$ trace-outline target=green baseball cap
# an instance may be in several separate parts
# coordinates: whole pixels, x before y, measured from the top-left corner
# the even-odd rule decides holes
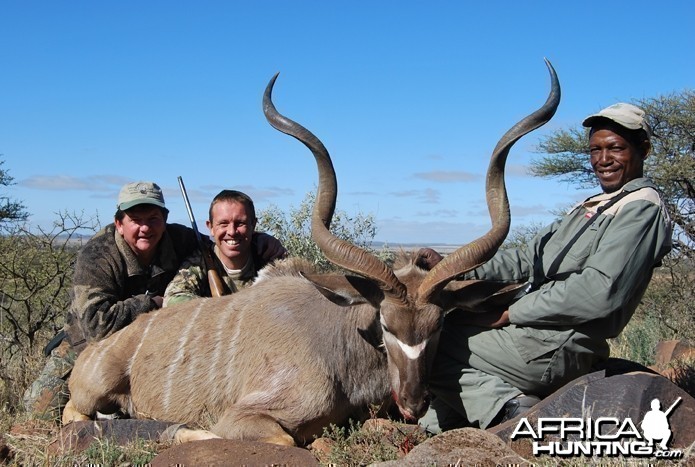
[[[144,204],[150,204],[155,205],[168,211],[166,208],[163,193],[161,189],[156,183],[144,181],[139,181],[126,184],[122,187],[118,198],[117,209],[125,211],[137,205]]]
[[[643,129],[646,133],[648,138],[652,138],[652,130],[646,120],[644,111],[638,107],[631,104],[623,103],[617,103],[601,110],[595,114],[588,116],[583,122],[583,127],[593,127],[595,123],[598,119],[608,119],[628,129],[633,130]]]

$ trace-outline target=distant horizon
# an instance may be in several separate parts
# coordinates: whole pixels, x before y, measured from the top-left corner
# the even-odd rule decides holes
[[[387,246],[391,248],[406,247],[429,247],[441,252],[448,251],[446,252],[452,251],[460,246],[464,245],[464,243],[456,244],[439,243],[427,244],[419,242],[407,243],[409,242],[398,242],[394,243],[377,240],[372,240],[368,243],[373,247],[380,247]],[[98,232],[90,233],[84,233],[78,232],[73,234],[72,235],[72,241],[76,242],[88,240]],[[209,238],[213,240],[207,233],[200,231],[201,235]],[[59,238],[63,238],[68,236],[68,234],[61,234],[56,237]],[[266,232],[263,230],[256,230],[259,232]],[[106,226],[106,223],[102,228]]]

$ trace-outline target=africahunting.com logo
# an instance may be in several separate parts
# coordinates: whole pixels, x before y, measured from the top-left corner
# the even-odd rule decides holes
[[[526,418],[522,418],[516,426],[511,436],[512,440],[527,438],[532,440],[533,454],[563,457],[597,456],[602,457],[651,457],[675,459],[682,459],[683,451],[668,449],[673,434],[668,421],[668,417],[680,402],[682,398],[678,397],[666,411],[662,411],[659,399],[652,399],[651,410],[647,411],[638,427],[631,418],[619,419],[614,417],[582,418],[538,418],[533,424]]]

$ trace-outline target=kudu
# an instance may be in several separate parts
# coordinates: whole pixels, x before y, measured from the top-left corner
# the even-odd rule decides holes
[[[305,128],[277,113],[270,97],[277,75],[268,83],[263,100],[264,114],[273,127],[298,139],[310,149],[318,165],[319,187],[312,215],[312,237],[331,262],[358,275],[314,274],[295,267],[298,261],[282,263],[263,272],[255,285],[229,296],[197,300],[141,316],[131,325],[86,349],[78,358],[69,383],[72,398],[64,412],[64,423],[123,408],[133,417],[190,423],[216,420],[210,432],[183,428],[175,436],[180,441],[210,437],[257,440],[282,444],[308,443],[330,423],[340,424],[369,406],[393,398],[404,417],[415,420],[427,409],[426,379],[428,367],[435,351],[445,312],[458,307],[474,307],[479,300],[475,281],[459,281],[461,275],[490,259],[505,238],[511,223],[504,179],[504,166],[509,150],[518,139],[550,120],[560,101],[559,83],[550,63],[551,92],[544,106],[519,122],[504,135],[493,152],[487,176],[486,193],[493,226],[487,234],[453,252],[428,271],[417,258],[402,267],[393,269],[367,251],[331,235],[329,228],[336,202],[337,184],[331,160],[323,144]]]

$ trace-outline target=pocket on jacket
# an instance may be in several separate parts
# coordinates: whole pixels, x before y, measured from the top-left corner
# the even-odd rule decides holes
[[[592,224],[582,235],[568,252],[567,257],[578,264],[583,264],[585,259],[589,256],[592,246],[597,235],[600,221]]]
[[[507,330],[511,336],[517,350],[526,363],[528,363],[534,360],[557,350],[570,338],[574,331],[542,328],[520,327],[511,325]]]

